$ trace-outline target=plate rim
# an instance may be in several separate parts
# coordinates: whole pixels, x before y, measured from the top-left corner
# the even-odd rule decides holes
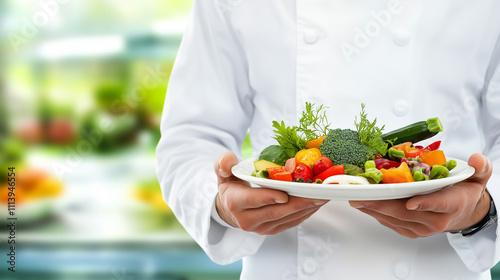
[[[287,192],[290,195],[313,198],[325,198],[325,196],[316,196],[319,192],[326,192],[333,196],[337,192],[353,192],[352,199],[347,199],[350,197],[328,197],[332,200],[377,200],[401,198],[410,197],[416,195],[430,193],[436,191],[445,187],[462,181],[468,178],[474,174],[475,169],[466,162],[459,159],[449,157],[448,160],[453,159],[457,161],[457,167],[462,170],[455,169],[449,172],[454,176],[447,178],[416,182],[406,183],[377,184],[363,185],[340,185],[314,184],[314,188],[303,188],[303,183],[279,181],[262,178],[254,177],[249,174],[245,174],[239,171],[257,159],[253,157],[239,162],[237,165],[233,166],[231,170],[234,176],[240,179],[248,182],[254,187],[258,187],[275,189]],[[390,195],[373,196],[371,199],[369,195],[363,195],[367,191],[371,193],[377,191],[390,193]],[[414,189],[416,183],[422,188],[422,192],[410,191]],[[407,194],[403,192],[411,187]]]

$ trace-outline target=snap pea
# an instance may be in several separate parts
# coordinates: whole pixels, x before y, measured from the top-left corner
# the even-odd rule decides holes
[[[430,179],[434,179],[445,178],[449,176],[449,170],[445,166],[439,165],[436,165],[432,166],[430,174]]]

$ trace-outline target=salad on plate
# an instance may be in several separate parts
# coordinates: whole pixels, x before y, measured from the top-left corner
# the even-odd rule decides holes
[[[406,126],[390,132],[383,133],[384,126],[378,128],[376,119],[370,122],[365,111],[365,105],[361,104],[360,116],[354,120],[355,129],[331,129],[324,110],[328,107],[307,102],[304,110],[297,126],[288,126],[283,122],[273,121],[274,137],[278,143],[265,148],[254,162],[255,169],[251,176],[273,180],[290,182],[320,184],[352,184],[357,185],[403,183],[433,180],[449,177],[449,172],[458,165],[454,159],[448,160],[443,151],[439,149],[441,141],[436,141],[427,146],[415,145],[419,142],[431,138],[444,130],[439,118],[431,118],[410,124]]]

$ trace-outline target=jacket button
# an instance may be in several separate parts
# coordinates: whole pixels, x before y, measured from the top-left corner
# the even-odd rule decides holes
[[[305,260],[302,266],[303,268],[304,273],[307,275],[311,275],[315,273],[318,268],[319,264],[318,263],[315,259],[311,258],[309,258]]]
[[[396,100],[393,105],[393,110],[394,114],[398,116],[402,116],[406,115],[409,111],[410,108],[408,102],[400,99],[401,100]]]
[[[400,279],[404,279],[408,277],[410,273],[410,267],[409,263],[403,261],[399,261],[395,263],[393,268],[393,272],[396,277]]]
[[[394,32],[394,43],[399,46],[403,46],[407,45],[410,41],[410,35],[407,31],[403,30],[398,30]]]
[[[304,41],[309,44],[313,44],[318,41],[318,36],[317,32],[312,31],[308,31],[304,33]]]

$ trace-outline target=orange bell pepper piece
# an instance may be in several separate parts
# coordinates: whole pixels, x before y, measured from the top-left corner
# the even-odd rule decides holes
[[[399,183],[414,182],[414,180],[410,170],[406,162],[402,162],[399,167],[395,168],[385,169],[380,169],[383,175],[382,182],[383,183]]]
[[[319,149],[320,145],[327,136],[322,136],[322,137],[312,140],[308,141],[306,144],[306,148],[315,148]]]
[[[426,164],[431,166],[436,165],[441,165],[445,163],[447,161],[443,151],[441,150],[435,150],[433,151],[422,151],[420,157],[422,160],[422,162]]]

